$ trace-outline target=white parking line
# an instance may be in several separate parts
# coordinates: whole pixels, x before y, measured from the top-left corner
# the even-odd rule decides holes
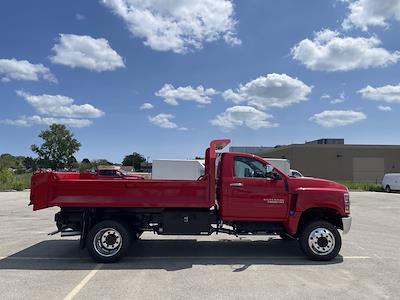
[[[64,299],[65,300],[72,300],[79,292],[90,280],[100,269],[103,265],[104,264],[97,264],[95,268],[88,273],[79,283]]]
[[[216,256],[182,256],[166,257],[159,256],[155,257],[126,257],[127,259],[132,260],[158,259],[267,259],[274,259],[293,260],[306,259],[302,257],[286,256],[273,256],[269,257],[263,256],[228,256],[224,257]],[[344,256],[343,259],[370,259],[373,257],[365,256]]]
[[[89,256],[87,259],[86,259],[82,257],[34,257],[16,256],[10,256],[8,257],[0,257],[0,260],[4,259],[11,260],[52,260],[56,261],[71,260],[90,260]]]

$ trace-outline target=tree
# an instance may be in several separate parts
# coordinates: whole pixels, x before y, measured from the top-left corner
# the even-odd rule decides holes
[[[88,158],[84,158],[81,162],[81,164],[91,164],[90,160]]]
[[[16,160],[14,156],[10,154],[6,153],[0,155],[0,169],[4,169],[15,168]]]
[[[23,156],[14,156],[10,154],[6,153],[0,155],[0,169],[11,169],[9,168],[16,170],[24,171],[24,163],[25,157]]]
[[[55,170],[74,167],[73,166],[76,161],[76,159],[73,154],[78,151],[81,145],[77,139],[75,139],[73,134],[62,124],[51,124],[48,130],[44,130],[38,135],[44,142],[40,147],[34,144],[30,149],[38,155],[38,167],[51,168]]]
[[[147,160],[142,155],[136,152],[133,153],[125,156],[122,163],[123,166],[133,166],[135,171],[139,171],[141,168],[141,163],[145,162]]]
[[[30,170],[35,171],[37,169],[37,165],[36,160],[35,160],[31,157],[25,157],[23,161],[23,164],[26,170]]]
[[[99,167],[100,166],[112,166],[113,164],[114,163],[110,162],[106,159],[96,159],[98,160],[93,160],[91,163],[92,167],[95,168]]]
[[[81,161],[81,162],[79,166],[80,171],[86,171],[92,169],[93,166],[89,159],[85,158]]]

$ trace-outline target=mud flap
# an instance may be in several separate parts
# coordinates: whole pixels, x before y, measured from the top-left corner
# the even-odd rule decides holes
[[[82,214],[82,220],[81,224],[82,224],[80,240],[80,248],[82,249],[86,247],[86,240],[88,232],[89,231],[91,218],[90,217],[90,213],[89,209],[84,209],[83,213]]]

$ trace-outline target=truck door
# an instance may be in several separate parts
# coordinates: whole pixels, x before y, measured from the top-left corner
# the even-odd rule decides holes
[[[223,189],[224,193],[223,210],[223,219],[240,220],[276,221],[284,219],[287,215],[288,209],[288,193],[285,187],[285,181],[282,175],[275,179],[267,178],[267,163],[254,157],[240,156],[235,156],[232,161],[233,175],[231,178],[224,178]]]

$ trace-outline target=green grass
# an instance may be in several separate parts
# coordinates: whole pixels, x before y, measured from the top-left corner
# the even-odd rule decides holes
[[[349,190],[356,191],[366,191],[383,192],[384,190],[383,186],[380,184],[371,183],[359,182],[355,182],[345,181],[340,183],[344,184]]]
[[[19,174],[17,175],[10,171],[6,170],[0,170],[0,191],[10,190],[14,190],[21,191],[25,189],[30,188],[30,183],[31,175],[33,175],[29,173]]]

